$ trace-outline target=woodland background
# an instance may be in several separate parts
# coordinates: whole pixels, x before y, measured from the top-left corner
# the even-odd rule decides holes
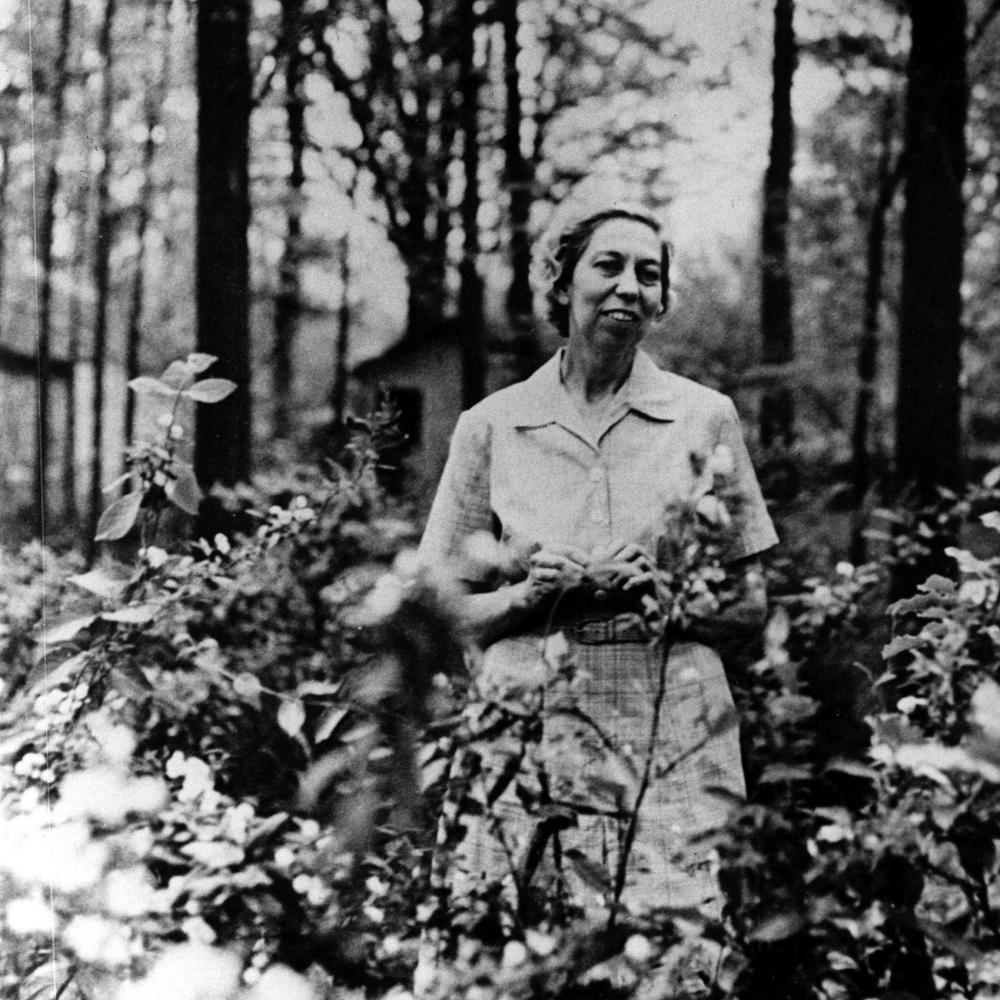
[[[923,1000],[995,996],[1000,988],[1000,499],[997,326],[1000,303],[1000,2],[996,0],[780,0],[705,8],[733,44],[707,61],[665,3],[600,0],[52,0],[44,5],[13,1],[0,8],[0,489],[0,995],[15,1000],[302,1000],[426,996],[483,1000],[653,997],[791,1000]],[[761,640],[723,651],[736,699],[750,796],[710,838],[726,909],[625,912],[610,873],[586,858],[572,861],[582,892],[544,895],[513,861],[507,886],[451,887],[443,861],[473,814],[504,828],[492,806],[513,782],[535,822],[527,859],[587,810],[608,809],[634,834],[643,784],[628,746],[573,748],[620,758],[622,782],[579,786],[552,802],[535,751],[546,717],[530,684],[492,696],[466,671],[449,586],[422,571],[411,556],[435,468],[421,465],[413,395],[364,396],[364,375],[391,357],[421,358],[427,409],[455,389],[465,406],[534,366],[555,341],[535,315],[527,278],[530,242],[570,184],[594,170],[627,178],[678,221],[677,308],[649,348],[665,364],[735,395],[783,543],[767,562],[771,616]],[[723,484],[702,483],[675,525],[677,562],[662,576],[658,651],[690,612],[728,599],[712,531]],[[728,147],[705,123],[718,114],[734,139],[751,116],[745,57],[770,68],[761,142],[720,169],[690,151]],[[573,693],[573,660],[557,634],[545,642],[552,692]],[[488,783],[482,765],[499,746],[512,765]],[[699,205],[691,190],[719,183],[728,193]]]

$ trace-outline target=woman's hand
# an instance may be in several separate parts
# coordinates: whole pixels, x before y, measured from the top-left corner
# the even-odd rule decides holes
[[[517,599],[522,607],[533,607],[548,595],[570,589],[581,583],[589,563],[588,555],[582,550],[571,546],[552,543],[538,548],[528,559],[528,577],[517,586],[519,590]]]
[[[646,590],[650,592],[655,591],[655,561],[648,551],[635,543],[614,544],[603,551],[595,553],[591,575],[600,582],[625,592]]]

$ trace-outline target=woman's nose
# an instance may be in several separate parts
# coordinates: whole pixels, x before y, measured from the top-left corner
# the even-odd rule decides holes
[[[639,292],[638,282],[635,274],[630,271],[625,271],[620,274],[617,284],[616,290],[620,296],[634,298],[638,296]]]

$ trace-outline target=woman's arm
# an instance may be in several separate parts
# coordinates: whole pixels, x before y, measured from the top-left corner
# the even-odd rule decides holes
[[[515,631],[538,611],[542,604],[556,593],[578,585],[585,571],[588,560],[586,553],[569,546],[553,544],[539,549],[530,556],[526,579],[490,592],[466,594],[462,599],[460,612],[465,625],[472,638],[483,647],[500,638]]]

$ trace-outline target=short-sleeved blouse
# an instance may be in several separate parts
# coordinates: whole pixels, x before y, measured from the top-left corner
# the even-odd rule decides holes
[[[564,543],[590,551],[633,541],[654,552],[671,507],[691,497],[696,482],[691,453],[707,458],[722,443],[732,452],[733,531],[730,559],[751,556],[773,545],[777,538],[749,460],[734,406],[726,396],[659,368],[641,351],[600,426],[589,429],[560,381],[560,356],[554,357],[528,379],[493,395],[463,414],[455,430],[448,459],[421,544],[421,559],[439,565],[450,563],[473,585],[491,584],[462,557],[467,538],[486,530],[501,540],[514,567],[540,544]],[[669,645],[665,659],[642,640],[591,644],[570,630],[569,647],[578,670],[577,703],[623,761],[654,754],[653,777],[641,806],[624,898],[641,905],[698,905],[718,898],[701,834],[725,822],[729,805],[711,789],[724,787],[737,797],[745,791],[733,703],[721,661],[715,651],[692,641]],[[505,830],[505,843],[498,842],[492,824],[470,820],[457,867],[473,877],[502,877],[509,868],[512,848],[523,858],[534,836],[534,822],[510,788],[493,807]],[[527,625],[524,634],[501,638],[485,650],[477,673],[482,690],[503,690],[508,683],[546,684],[549,669],[536,630]],[[552,788],[563,788],[604,775],[606,763],[567,751],[565,720],[547,716],[543,728]],[[570,845],[612,872],[622,840],[621,819],[580,815],[574,829],[559,834],[563,849]],[[500,748],[482,760],[481,776],[485,788],[509,766],[509,751]],[[585,731],[572,736],[578,749],[589,739]]]
[[[559,353],[526,380],[497,392],[461,415],[453,436],[449,456],[421,543],[421,558],[438,564],[462,559],[464,542],[477,531],[493,532],[512,556],[525,555],[540,544],[561,543],[592,551],[632,541],[653,552],[669,507],[690,497],[695,481],[691,453],[707,458],[722,443],[733,456],[734,540],[728,555],[732,560],[754,555],[776,544],[777,538],[749,458],[734,405],[726,395],[659,368],[646,353],[638,351],[629,377],[618,391],[600,428],[589,429],[561,381]]]

